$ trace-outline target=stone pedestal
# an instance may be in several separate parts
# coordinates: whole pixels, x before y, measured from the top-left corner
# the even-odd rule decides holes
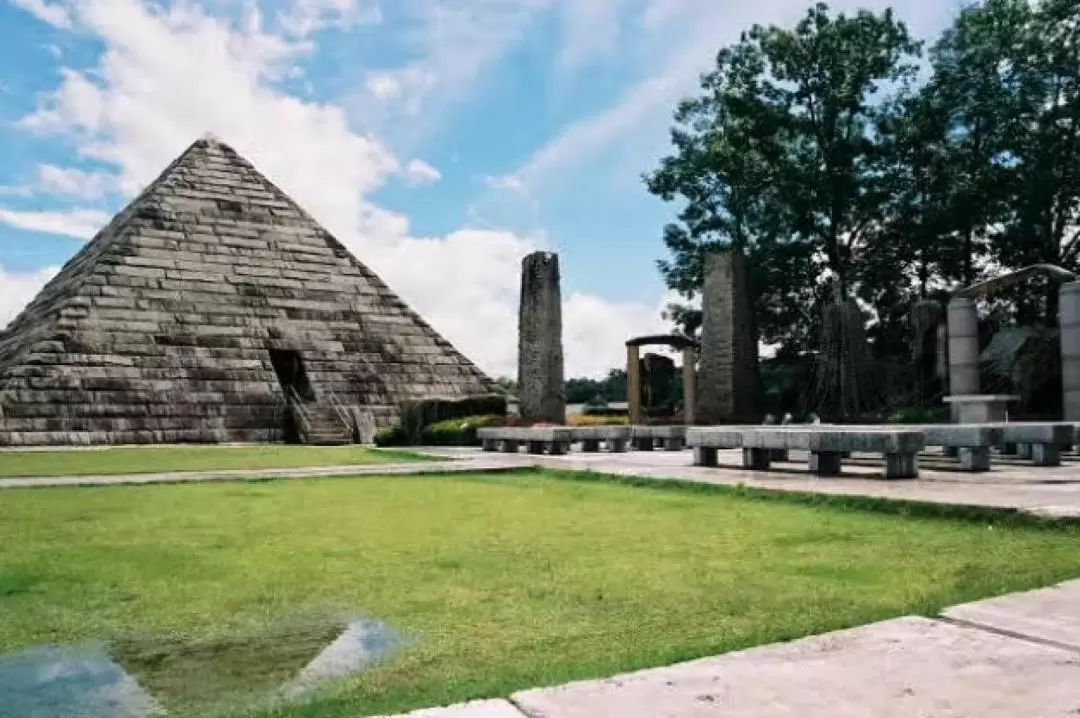
[[[636,345],[627,345],[627,393],[629,413],[629,424],[636,425],[643,423],[642,391],[641,376],[640,348]]]
[[[756,419],[754,403],[757,384],[757,345],[753,329],[753,318],[743,257],[732,249],[707,254],[705,261],[705,277],[702,303],[703,317],[701,336],[701,350],[697,380],[696,423],[706,425],[732,423],[748,423]]]
[[[1080,422],[1080,282],[1071,282],[1061,286],[1059,294],[1059,317],[1062,370],[1063,416],[1066,421]]]
[[[978,319],[974,299],[956,297],[949,301],[947,312],[948,348],[948,386],[950,394],[954,396],[979,394],[980,383]],[[953,406],[953,420],[964,423],[960,416],[960,408]]]
[[[565,423],[566,413],[562,335],[560,280],[558,258],[555,253],[537,252],[524,258],[522,268],[521,293],[519,313],[518,396],[520,418],[529,421],[545,421],[560,425]]]
[[[957,423],[968,424],[1001,423],[1008,421],[1008,404],[1021,398],[1017,395],[975,395],[945,396],[943,402],[953,405],[953,418]]]

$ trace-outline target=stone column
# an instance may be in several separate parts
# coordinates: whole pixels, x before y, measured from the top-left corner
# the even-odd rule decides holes
[[[978,320],[974,300],[967,298],[956,297],[949,301],[947,313],[949,370],[949,393],[954,396],[979,394],[980,389]]]
[[[1062,285],[1059,291],[1059,316],[1063,401],[1063,417],[1066,421],[1080,422],[1080,282],[1071,282]]]
[[[700,362],[697,381],[696,424],[751,423],[755,418],[754,398],[757,386],[757,346],[753,331],[753,321],[743,257],[731,248],[706,255],[704,286],[702,302],[703,315]]]
[[[682,349],[683,361],[684,405],[684,421],[686,425],[693,425],[695,415],[696,389],[697,378],[696,374],[697,352],[693,346],[689,346]]]
[[[637,425],[642,423],[642,397],[640,351],[638,346],[627,345],[627,396],[629,408],[629,421],[631,425]]]
[[[561,425],[565,424],[566,414],[562,336],[560,277],[557,254],[537,251],[523,259],[519,316],[518,391],[520,416],[527,421],[543,421]]]

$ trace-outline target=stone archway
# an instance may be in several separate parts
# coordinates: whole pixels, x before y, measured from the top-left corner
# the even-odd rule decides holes
[[[1063,409],[1065,421],[1080,421],[1080,284],[1075,273],[1050,264],[1036,264],[1002,276],[972,285],[955,292],[949,302],[947,312],[949,397],[945,400],[961,405],[970,399],[978,405],[985,405],[987,416],[996,420],[998,411],[992,406],[1007,397],[996,399],[980,395],[980,352],[976,301],[990,297],[996,292],[1024,281],[1033,276],[1045,276],[1062,284],[1059,291],[1059,320],[1062,369]]]
[[[682,352],[683,360],[683,392],[685,425],[693,425],[695,413],[696,379],[696,365],[700,343],[693,338],[680,334],[666,334],[662,335],[651,335],[633,338],[626,342],[627,352],[627,394],[629,409],[629,420],[632,425],[642,424],[644,418],[640,364],[640,349],[644,346],[667,346]]]

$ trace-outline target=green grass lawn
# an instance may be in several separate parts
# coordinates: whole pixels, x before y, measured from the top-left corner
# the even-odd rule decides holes
[[[367,672],[342,681],[310,702],[260,714],[299,717],[358,716],[444,703],[682,660],[912,613],[933,614],[948,605],[1080,576],[1080,529],[1000,518],[995,521],[910,515],[742,495],[737,492],[639,486],[534,473],[508,475],[346,479],[312,481],[0,491],[0,653],[48,642],[111,639],[141,682],[162,694],[171,713],[209,714],[206,675],[222,676],[214,685],[288,675],[318,648],[290,638],[289,627],[319,615],[363,614],[389,623],[409,636],[401,652]],[[171,672],[153,672],[164,660],[168,644],[196,642]],[[195,660],[230,662],[230,670],[199,670]]]
[[[230,470],[309,467],[336,465],[364,465],[427,460],[429,457],[403,451],[375,450],[356,446],[336,447],[316,447],[292,445],[205,446],[190,445],[162,447],[131,447],[57,451],[0,451],[0,477],[36,477],[74,475],[134,474],[173,471]]]

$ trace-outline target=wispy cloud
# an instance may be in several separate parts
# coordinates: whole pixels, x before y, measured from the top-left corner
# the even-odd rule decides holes
[[[70,29],[72,25],[71,17],[66,8],[60,2],[50,3],[45,0],[11,0],[14,4],[30,13],[40,20],[59,29]]]
[[[5,224],[16,228],[84,239],[90,238],[106,225],[110,218],[109,214],[96,210],[77,209],[66,211],[17,211],[0,208],[0,224]]]

